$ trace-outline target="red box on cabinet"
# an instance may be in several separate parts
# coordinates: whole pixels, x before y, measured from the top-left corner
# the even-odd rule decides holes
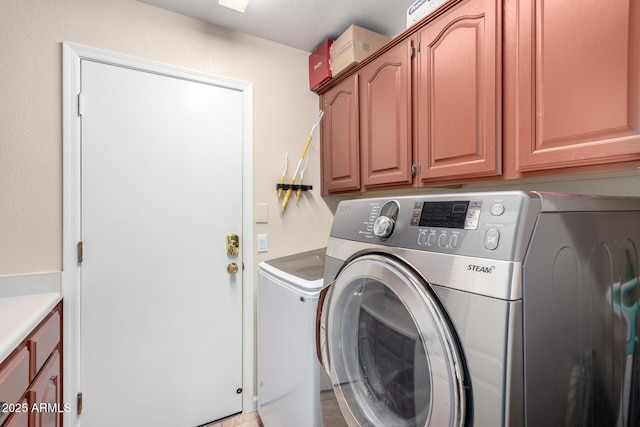
[[[317,88],[322,84],[331,79],[332,75],[329,62],[330,48],[333,42],[331,39],[327,39],[320,44],[311,54],[309,57],[309,81],[311,91],[318,89]]]

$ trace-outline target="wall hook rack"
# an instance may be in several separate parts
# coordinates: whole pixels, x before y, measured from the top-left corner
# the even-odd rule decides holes
[[[313,186],[311,185],[289,184],[283,184],[279,183],[275,186],[277,190],[283,189],[281,190],[287,190],[291,189],[293,191],[307,191],[312,190]]]

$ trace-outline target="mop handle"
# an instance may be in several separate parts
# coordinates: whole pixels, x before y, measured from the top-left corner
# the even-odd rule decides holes
[[[299,187],[297,190],[296,197],[296,201],[299,201],[300,195],[301,195],[303,182],[304,172],[308,164],[309,157],[307,156],[303,158],[303,160],[300,171]]]
[[[312,127],[308,138],[301,156],[297,166],[290,183],[292,185],[294,185],[298,174],[300,172],[301,166],[303,162],[311,143],[313,137],[313,133],[316,128],[319,124],[324,114],[324,110],[320,110],[316,118]],[[287,191],[281,206],[280,210],[281,214],[285,209],[292,191],[291,186]]]
[[[308,139],[307,144],[304,151],[303,150],[303,155],[300,159],[298,163],[292,178],[290,182],[291,186],[295,184],[296,178],[301,168],[302,163],[308,147],[312,138],[311,134]],[[292,187],[289,187],[286,192],[280,210],[281,214],[285,209],[292,191]]]

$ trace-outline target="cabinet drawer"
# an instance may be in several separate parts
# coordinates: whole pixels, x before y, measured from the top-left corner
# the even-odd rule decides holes
[[[0,372],[0,402],[5,402],[8,404],[17,404],[29,386],[29,353],[27,348],[23,346],[18,353],[9,359],[9,361]],[[8,414],[0,415],[0,424],[6,420],[2,419]]]
[[[30,355],[29,380],[33,380],[46,361],[59,343],[60,339],[60,314],[55,310],[49,317],[36,331],[27,341],[27,345],[29,349]]]

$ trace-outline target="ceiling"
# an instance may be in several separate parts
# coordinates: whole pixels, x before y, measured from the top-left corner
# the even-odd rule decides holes
[[[415,0],[251,0],[244,14],[218,5],[218,0],[140,0],[146,3],[199,19],[223,27],[252,35],[309,52],[313,51],[326,38],[337,39],[352,23],[392,38],[406,28],[406,11]]]

